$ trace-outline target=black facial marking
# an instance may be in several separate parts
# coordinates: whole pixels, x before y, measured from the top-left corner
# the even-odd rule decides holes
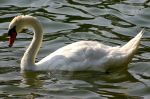
[[[16,32],[16,26],[15,26],[8,31],[8,36],[12,36],[12,33]]]

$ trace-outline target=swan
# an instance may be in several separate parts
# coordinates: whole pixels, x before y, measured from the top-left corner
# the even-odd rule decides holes
[[[22,57],[20,66],[22,71],[47,71],[54,70],[75,71],[89,71],[87,70],[94,71],[99,71],[104,72],[111,68],[116,68],[116,69],[129,63],[132,59],[134,55],[137,50],[140,43],[140,39],[141,39],[144,32],[144,28],[132,39],[126,44],[123,46],[112,47],[107,45],[102,44],[96,41],[80,41],[70,44],[67,45],[55,51],[39,61],[40,62],[35,63],[35,59],[41,46],[43,37],[43,31],[42,26],[38,19],[32,16],[26,15],[19,15],[21,16],[17,16],[10,22],[8,30],[9,42],[9,47],[12,47],[18,33],[25,27],[29,27],[33,29],[34,33],[33,38],[29,46]]]

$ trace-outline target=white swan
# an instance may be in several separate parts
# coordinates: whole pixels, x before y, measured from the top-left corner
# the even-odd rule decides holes
[[[78,71],[91,70],[100,71],[104,72],[108,69],[113,68],[119,68],[119,67],[129,63],[130,62],[138,47],[140,42],[140,40],[143,34],[144,29],[136,36],[126,44],[124,46],[120,47],[113,47],[101,44],[101,43],[94,41],[81,41],[70,44],[59,49],[49,55],[41,60],[39,62],[35,63],[35,59],[36,57],[42,42],[43,36],[43,32],[42,27],[38,20],[34,17],[26,15],[25,16],[21,15],[14,18],[11,22],[9,26],[8,36],[9,35],[10,36],[9,40],[9,44],[10,48],[12,46],[17,35],[17,32],[19,32],[25,27],[29,27],[33,28],[34,34],[32,41],[28,48],[24,54],[22,59],[21,62],[21,70],[41,71],[54,70]]]

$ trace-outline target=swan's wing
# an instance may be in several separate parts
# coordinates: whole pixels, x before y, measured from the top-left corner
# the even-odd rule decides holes
[[[97,69],[98,64],[99,65],[102,65],[109,60],[108,57],[109,52],[112,47],[101,44],[97,42],[91,41],[82,41],[78,42],[75,43],[71,44],[70,44],[57,50],[51,54],[44,58],[36,64],[40,65],[41,64],[47,66],[47,68],[57,70],[57,69],[62,70],[78,70],[93,69]]]

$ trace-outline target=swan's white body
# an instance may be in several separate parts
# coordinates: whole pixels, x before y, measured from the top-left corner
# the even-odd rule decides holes
[[[143,31],[142,31],[125,45],[121,47],[111,47],[100,43],[95,41],[81,41],[70,44],[61,48],[50,54],[39,62],[35,63],[35,59],[41,45],[43,37],[43,31],[41,25],[37,19],[31,16],[19,16],[13,19],[13,20],[10,24],[9,29],[10,29],[15,26],[16,26],[16,31],[20,31],[25,26],[33,28],[34,32],[34,35],[31,43],[25,53],[21,61],[21,70],[43,71],[52,70],[57,70],[76,71],[90,70],[101,71],[105,71],[108,69],[113,67],[113,68],[126,65],[130,62],[138,47],[140,42],[140,40],[143,34]]]

